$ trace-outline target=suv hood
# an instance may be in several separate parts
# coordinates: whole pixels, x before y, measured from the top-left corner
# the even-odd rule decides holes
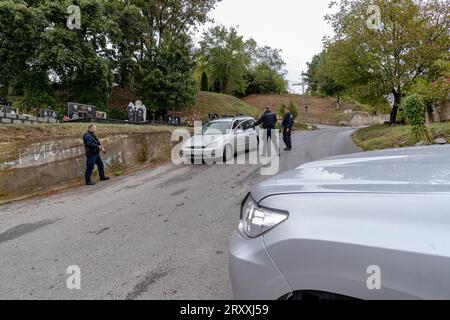
[[[437,146],[395,149],[354,154],[329,158],[305,164],[294,170],[286,172],[257,185],[251,191],[254,199],[258,202],[267,197],[276,194],[301,193],[446,193],[450,193],[450,145]]]

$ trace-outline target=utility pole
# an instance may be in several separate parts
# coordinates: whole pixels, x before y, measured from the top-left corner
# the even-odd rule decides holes
[[[305,106],[305,83],[306,85],[304,78],[305,74],[302,70],[301,75],[301,83],[294,83],[293,86],[301,86],[302,88],[302,105]]]

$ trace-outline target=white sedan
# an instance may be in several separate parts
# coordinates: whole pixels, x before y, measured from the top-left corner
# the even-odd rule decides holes
[[[237,117],[235,118],[226,118],[212,121],[203,126],[201,130],[183,144],[182,148],[184,157],[193,161],[197,160],[202,161],[202,160],[211,159],[227,161],[231,160],[238,153],[256,150],[258,146],[258,135],[257,130],[253,127],[256,121],[250,117]]]

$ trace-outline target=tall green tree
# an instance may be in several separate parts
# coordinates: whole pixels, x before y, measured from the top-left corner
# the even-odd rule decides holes
[[[250,39],[245,43],[246,49],[250,57],[251,62],[246,75],[247,88],[245,93],[246,95],[262,93],[283,93],[287,91],[287,83],[285,79],[286,73],[284,69],[285,63],[281,56],[281,50],[272,48],[267,46],[261,47],[257,45],[256,41]]]
[[[336,36],[327,41],[328,60],[331,66],[329,71],[333,79],[346,86],[353,95],[363,101],[386,101],[387,97],[392,97],[393,105],[391,116],[391,122],[395,121],[401,101],[409,87],[420,77],[428,73],[436,60],[445,52],[449,50],[449,40],[448,33],[450,21],[448,1],[444,0],[417,1],[413,0],[353,0],[342,0],[334,3],[338,6],[338,12],[327,17],[334,28]],[[380,24],[375,28],[369,28],[367,24],[369,17],[367,11],[370,5],[376,5],[380,8],[381,18]]]
[[[203,72],[202,74],[201,83],[201,91],[209,91],[209,86],[208,77],[206,73],[207,72]]]
[[[251,61],[249,54],[245,51],[245,42],[238,32],[236,28],[232,27],[228,30],[225,26],[214,26],[203,34],[203,38],[200,44],[200,57],[201,63],[207,67],[209,73],[218,84],[220,93],[232,94],[236,93],[241,94],[245,93],[246,88],[246,84],[244,80],[244,76]]]
[[[332,65],[328,62],[328,58],[327,51],[326,50],[314,56],[308,66],[305,79],[308,85],[308,89],[311,93],[316,94],[322,95],[331,96],[339,95],[344,89],[342,85],[338,83],[333,77],[333,74],[331,70],[329,70]]]
[[[35,53],[40,41],[40,37],[47,23],[44,13],[38,7],[29,6],[26,1],[16,0],[2,0],[0,3],[0,84],[4,90],[10,93],[16,85],[20,84],[26,78],[30,68],[32,68],[37,64]]]
[[[179,110],[191,106],[195,102],[196,86],[193,76],[193,72],[195,67],[195,62],[192,45],[190,38],[185,35],[179,35],[176,39],[163,41],[160,46],[153,48],[146,53],[146,57],[142,64],[142,79],[139,83],[138,89],[139,93],[144,98],[145,104],[156,111],[158,115],[165,116],[169,110]]]
[[[236,28],[232,27],[229,29],[223,26],[215,26],[204,33],[203,38],[200,44],[199,56],[200,64],[206,69],[215,90],[222,93],[240,95],[247,95],[255,93],[281,93],[287,91],[287,84],[285,79],[286,71],[282,68],[286,65],[281,56],[281,50],[271,48],[267,46],[261,47],[252,39],[245,41]]]

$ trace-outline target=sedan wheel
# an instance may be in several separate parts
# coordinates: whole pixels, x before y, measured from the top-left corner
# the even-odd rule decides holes
[[[224,150],[223,159],[224,161],[228,161],[232,159],[233,155],[233,151],[231,145],[226,145],[225,149]]]

